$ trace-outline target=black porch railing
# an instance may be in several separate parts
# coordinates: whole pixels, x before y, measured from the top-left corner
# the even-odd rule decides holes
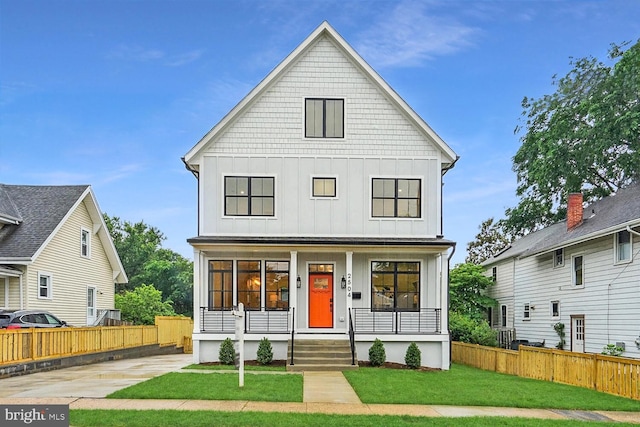
[[[261,311],[245,310],[244,325],[244,333],[290,333],[289,324],[290,310],[271,310]],[[201,307],[200,330],[203,332],[228,333],[235,333],[235,316],[233,316],[231,309],[221,310],[209,310],[208,307]]]
[[[440,319],[441,309],[435,308],[424,308],[413,311],[374,311],[369,308],[352,308],[355,333],[402,334],[419,334],[440,333]]]

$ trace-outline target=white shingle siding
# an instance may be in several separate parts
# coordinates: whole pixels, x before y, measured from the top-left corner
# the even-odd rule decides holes
[[[323,38],[295,63],[244,112],[216,141],[207,148],[207,152],[230,153],[296,154],[302,152],[319,155],[374,156],[437,157],[438,151],[415,126],[400,113],[397,107],[386,98],[376,85],[366,78],[356,66],[346,58],[330,40]],[[309,97],[345,98],[345,137],[336,139],[304,138],[304,100]]]

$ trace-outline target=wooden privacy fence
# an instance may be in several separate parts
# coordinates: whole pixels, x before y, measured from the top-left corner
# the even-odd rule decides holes
[[[457,342],[452,342],[452,361],[482,369],[524,377],[561,383],[588,388],[624,397],[640,400],[640,360],[596,354],[577,353],[560,350],[525,346],[520,346],[518,351],[476,345]]]
[[[10,330],[0,330],[0,365],[21,363],[44,359],[72,356],[158,344],[162,346],[174,345],[178,347],[183,347],[185,352],[189,352],[191,348],[191,336],[193,328],[193,320],[189,318],[158,316],[153,326],[124,326],[68,328],[37,328]]]

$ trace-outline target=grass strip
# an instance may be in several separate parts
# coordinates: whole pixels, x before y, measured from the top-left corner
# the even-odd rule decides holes
[[[586,410],[640,411],[640,401],[620,397],[583,388],[486,371],[462,365],[454,364],[449,371],[422,371],[375,368],[361,368],[357,370],[343,372],[363,403],[418,404],[468,406],[488,406],[530,408],[544,408]]]
[[[257,374],[245,375],[243,388],[239,388],[239,375],[235,373],[213,373],[206,375],[195,373],[168,373],[114,392],[107,396],[107,398],[129,399],[164,399],[241,400],[277,402],[302,402],[303,388],[303,379],[301,375],[281,375]]]
[[[322,414],[241,412],[189,411],[167,410],[71,410],[70,415],[70,424],[77,427],[209,427],[271,426],[304,427],[308,426],[337,427],[380,427],[421,426],[450,427],[463,426],[486,427],[514,426],[523,427],[585,427],[611,427],[611,422],[588,422],[572,420],[556,420],[502,417],[462,417],[458,418],[440,417],[387,416],[369,415],[344,415]],[[616,423],[616,427],[634,427],[630,423]]]
[[[192,364],[182,368],[182,369],[199,370],[207,370],[228,371],[232,371],[239,369],[232,365],[224,365],[222,364],[216,365],[196,364]],[[260,365],[245,365],[244,368],[247,371],[279,371],[286,372],[286,366]]]

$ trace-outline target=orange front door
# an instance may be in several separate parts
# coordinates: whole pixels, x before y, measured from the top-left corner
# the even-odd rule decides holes
[[[314,328],[333,328],[333,277],[332,273],[310,273],[309,278],[309,327]]]

